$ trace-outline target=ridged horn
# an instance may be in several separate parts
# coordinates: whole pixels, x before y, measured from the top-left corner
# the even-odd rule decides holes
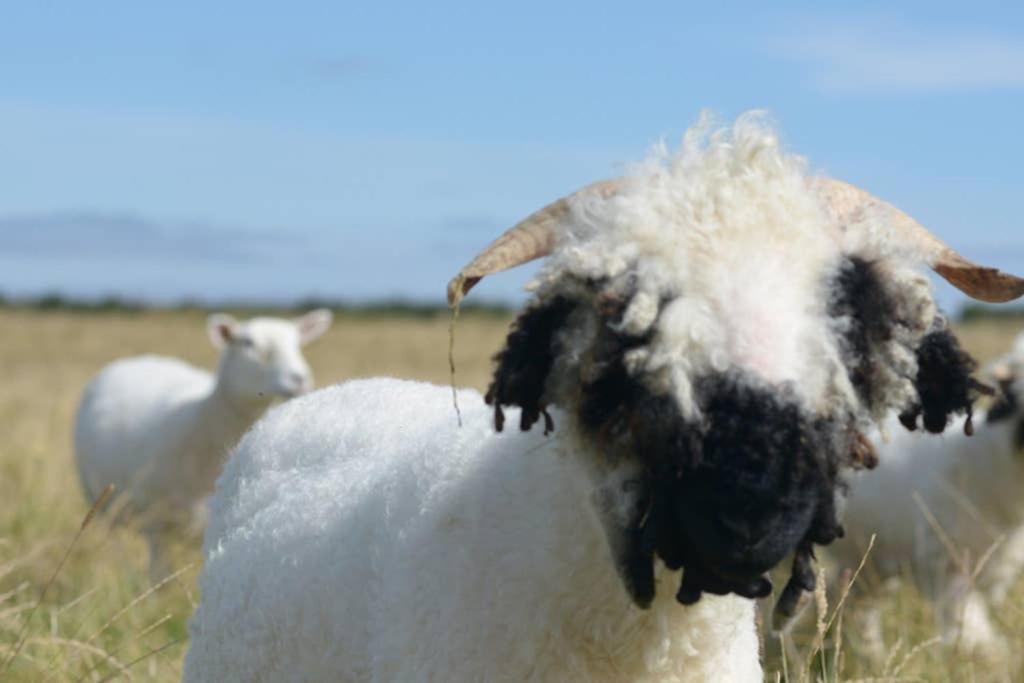
[[[887,221],[897,238],[913,246],[924,258],[934,271],[959,290],[977,300],[993,303],[1001,303],[1011,301],[1024,295],[1024,279],[1003,272],[997,269],[976,264],[962,256],[905,213],[888,203],[848,183],[828,178],[815,179],[816,188],[835,217],[843,224],[853,223],[869,212],[878,211],[888,212]]]
[[[572,201],[578,197],[591,194],[606,198],[615,193],[619,186],[619,180],[606,180],[589,185],[540,209],[512,227],[496,239],[459,272],[448,284],[447,295],[449,305],[454,307],[484,276],[520,265],[549,254],[555,246],[561,224],[569,213]]]

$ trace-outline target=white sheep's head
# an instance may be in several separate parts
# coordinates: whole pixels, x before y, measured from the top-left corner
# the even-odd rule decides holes
[[[998,396],[987,412],[986,421],[990,423],[997,423],[1013,420],[1017,425],[1013,435],[1017,450],[1024,456],[1024,331],[1018,335],[1009,352],[991,363],[985,368],[985,376],[993,380],[999,387]]]
[[[654,558],[684,572],[677,599],[687,605],[704,592],[761,597],[772,589],[765,572],[795,550],[793,573],[776,609],[790,615],[803,591],[814,587],[813,544],[827,544],[842,533],[836,510],[846,469],[873,465],[875,455],[861,430],[895,410],[907,424],[941,432],[951,413],[968,411],[981,386],[970,377],[974,366],[939,316],[927,279],[915,269],[925,263],[971,297],[1001,302],[1024,294],[1024,280],[969,263],[896,208],[842,182],[808,176],[802,159],[783,153],[774,133],[755,115],[745,115],[731,129],[690,131],[679,153],[659,152],[621,179],[595,184],[545,207],[505,233],[453,278],[447,293],[453,306],[483,276],[544,255],[548,258],[534,286],[535,294],[510,331],[486,398],[494,406],[496,429],[503,428],[502,406],[519,406],[524,431],[543,418],[546,430],[556,428],[545,407],[555,405],[568,417],[565,428],[595,472],[594,502],[625,588],[640,607],[654,598]]]
[[[265,317],[259,317],[246,321],[239,321],[227,314],[217,313],[209,317],[207,327],[209,336],[215,347],[221,349],[219,379],[234,396],[253,400],[262,400],[277,397],[289,398],[311,391],[314,385],[312,373],[302,353],[301,347],[319,337],[331,326],[332,313],[325,309],[317,309],[293,320]]]

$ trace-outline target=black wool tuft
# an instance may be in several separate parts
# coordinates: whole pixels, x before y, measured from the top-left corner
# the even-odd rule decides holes
[[[874,394],[872,349],[892,338],[895,325],[899,324],[896,314],[897,307],[891,295],[884,286],[883,279],[872,262],[856,257],[850,257],[844,260],[835,279],[828,313],[833,317],[849,321],[849,327],[843,338],[844,361],[850,380],[862,401],[869,406],[876,404],[881,398]]]
[[[900,415],[900,419],[904,426],[911,430],[916,427],[918,417],[922,418],[923,427],[931,433],[941,433],[947,425],[951,415],[965,413],[970,417],[973,403],[980,393],[991,391],[971,377],[977,366],[976,361],[960,347],[958,340],[947,328],[928,333],[922,340],[916,351],[918,370],[914,383],[919,398],[918,402]]]
[[[545,422],[545,434],[553,429],[552,417],[546,412],[545,389],[547,379],[557,353],[555,337],[576,306],[575,302],[565,297],[559,296],[523,312],[513,324],[504,349],[493,357],[497,367],[485,397],[486,404],[494,406],[496,431],[502,431],[504,424],[502,406],[515,405],[521,408],[520,428],[526,432],[543,415]]]
[[[1019,416],[1020,412],[1019,400],[1013,390],[1013,380],[1001,380],[999,383],[999,390],[997,399],[987,413],[986,421],[990,423],[994,423]]]
[[[813,546],[809,543],[804,543],[795,551],[790,577],[775,605],[773,612],[773,626],[777,628],[796,614],[800,607],[804,596],[816,588],[817,579],[814,570],[814,559]]]

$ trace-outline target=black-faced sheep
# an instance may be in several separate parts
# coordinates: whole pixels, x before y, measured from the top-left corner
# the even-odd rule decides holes
[[[482,276],[547,255],[533,295],[498,354],[485,412],[475,391],[458,393],[465,426],[459,427],[445,388],[378,378],[327,389],[274,410],[241,441],[218,484],[206,541],[201,603],[193,620],[184,680],[432,680],[753,681],[761,678],[752,600],[771,590],[766,572],[795,550],[796,570],[781,599],[783,613],[812,582],[811,549],[842,534],[836,511],[844,473],[864,459],[863,429],[892,410],[918,410],[936,422],[971,406],[970,364],[938,315],[926,278],[913,268],[925,262],[973,296],[1002,301],[1024,294],[1024,281],[967,263],[898,210],[844,184],[808,177],[803,162],[782,152],[773,131],[747,115],[726,131],[692,131],[677,155],[660,154],[622,179],[600,183],[549,205],[510,230],[463,270],[448,287],[453,304]],[[948,378],[966,389],[950,401],[921,389]],[[934,364],[919,364],[920,348],[933,344],[944,351]]]

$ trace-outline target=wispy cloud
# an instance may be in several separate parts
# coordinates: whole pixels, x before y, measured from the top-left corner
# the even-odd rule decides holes
[[[313,60],[310,64],[310,70],[315,76],[326,79],[343,79],[361,75],[381,67],[381,63],[367,57],[359,55],[347,55],[349,56],[325,57]]]
[[[1019,89],[1024,88],[1024,41],[989,31],[958,31],[939,29],[928,32],[879,21],[873,23],[860,21],[812,26],[798,36],[790,35],[786,42],[773,45],[773,51],[802,64],[815,84],[825,91],[848,93],[896,92],[933,93]]]
[[[0,233],[3,237],[4,254],[28,256],[35,260],[70,257],[99,259],[129,256],[136,259],[157,261],[182,260],[205,262],[242,263],[263,260],[282,247],[294,247],[295,238],[265,231],[220,227],[203,223],[164,224],[128,213],[77,212],[46,213],[0,216]]]
[[[455,213],[444,215],[436,222],[441,231],[468,232],[476,232],[487,233],[494,232],[507,227],[496,215],[482,212],[470,212],[466,213]]]

